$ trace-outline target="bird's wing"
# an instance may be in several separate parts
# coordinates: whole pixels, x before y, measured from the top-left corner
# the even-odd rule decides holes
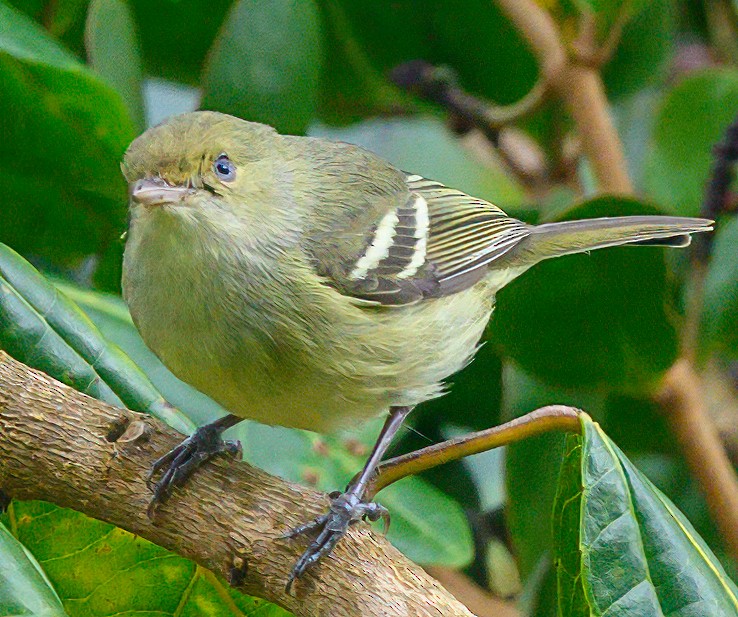
[[[458,292],[471,286],[483,278],[490,263],[506,253],[530,233],[528,225],[508,216],[496,206],[417,175],[405,174],[406,190],[398,200],[383,208],[359,243],[351,242],[350,255],[342,255],[343,266],[338,274],[335,268],[321,272],[332,286],[360,301],[387,306],[398,306],[416,303],[426,298],[438,297]]]

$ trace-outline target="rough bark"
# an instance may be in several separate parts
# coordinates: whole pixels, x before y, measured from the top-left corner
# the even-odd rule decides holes
[[[281,539],[284,532],[326,508],[324,495],[284,481],[248,465],[220,459],[208,464],[195,475],[190,484],[159,509],[155,525],[145,516],[150,493],[143,480],[151,461],[181,441],[182,436],[153,418],[107,405],[64,386],[44,374],[24,366],[0,351],[0,488],[17,499],[40,499],[77,510],[127,530],[196,562],[227,578],[240,566],[239,589],[281,605],[300,617],[384,616],[447,617],[472,615],[430,576],[399,553],[381,536],[362,524],[351,531],[330,557],[294,585],[293,596],[284,591],[286,576],[305,543]]]

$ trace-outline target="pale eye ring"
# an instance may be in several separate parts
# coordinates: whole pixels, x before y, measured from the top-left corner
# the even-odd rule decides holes
[[[235,180],[236,174],[236,166],[224,152],[216,158],[213,164],[213,169],[217,177],[224,182],[231,182]]]

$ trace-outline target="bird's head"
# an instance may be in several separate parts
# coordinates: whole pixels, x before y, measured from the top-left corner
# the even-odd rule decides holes
[[[284,157],[277,156],[282,138],[273,128],[217,112],[201,111],[176,116],[148,130],[132,142],[125,155],[121,170],[129,184],[131,217],[134,221],[173,217],[197,223],[210,222],[248,227],[257,230],[261,222],[270,221],[274,226],[274,209],[277,204],[279,179],[285,172],[284,165],[277,169],[277,161],[283,163]]]

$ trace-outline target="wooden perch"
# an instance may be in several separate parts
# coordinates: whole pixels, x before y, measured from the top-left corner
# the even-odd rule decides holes
[[[390,617],[394,616],[473,617],[471,613],[431,577],[363,523],[354,528],[329,557],[296,583],[290,596],[284,588],[288,572],[303,549],[305,540],[291,541],[280,538],[286,530],[322,512],[327,504],[322,494],[282,480],[246,464],[219,459],[200,470],[185,489],[176,493],[158,512],[156,525],[147,518],[146,511],[150,493],[143,479],[152,461],[182,440],[182,436],[154,418],[99,402],[23,365],[0,350],[0,487],[13,498],[44,500],[113,524],[192,560],[238,584],[240,590],[281,605],[299,617]]]

